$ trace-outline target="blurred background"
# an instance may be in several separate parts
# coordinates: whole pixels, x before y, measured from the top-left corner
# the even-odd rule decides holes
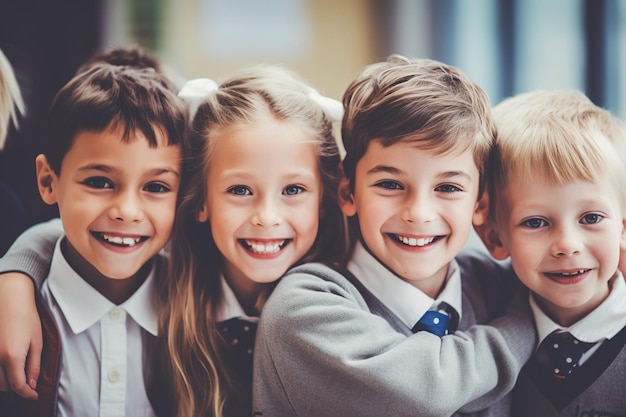
[[[396,52],[413,58],[428,57],[459,67],[487,91],[493,104],[510,95],[536,89],[577,89],[586,93],[594,102],[626,121],[626,1],[618,0],[167,0],[0,0],[0,47],[14,66],[28,109],[18,131],[12,131],[4,151],[0,153],[0,180],[12,186],[24,203],[28,225],[56,216],[56,209],[43,205],[36,190],[34,162],[37,141],[44,137],[41,122],[53,96],[83,62],[96,53],[117,46],[138,45],[158,57],[174,78],[180,81],[197,77],[209,77],[219,81],[237,68],[258,63],[280,63],[292,68],[324,94],[339,99],[350,81],[367,65]]]

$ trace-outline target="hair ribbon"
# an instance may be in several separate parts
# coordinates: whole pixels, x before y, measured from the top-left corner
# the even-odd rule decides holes
[[[187,81],[177,95],[189,104],[189,115],[191,121],[194,117],[197,110],[200,105],[206,98],[208,96],[219,88],[216,82],[208,78],[198,78]]]
[[[312,88],[309,88],[309,98],[310,98],[320,105],[323,110],[330,119],[334,122],[340,122],[342,119],[344,110],[341,102],[335,99],[329,97],[323,96],[316,90]]]

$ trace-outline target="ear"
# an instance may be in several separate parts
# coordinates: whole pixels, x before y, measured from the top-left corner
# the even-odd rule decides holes
[[[622,227],[620,239],[620,254],[619,269],[626,278],[626,219],[622,219]]]
[[[208,209],[206,204],[207,203],[203,204],[200,210],[197,214],[197,220],[202,223],[202,222],[206,222],[208,219]]]
[[[487,249],[494,258],[501,260],[506,259],[509,255],[508,251],[502,243],[496,230],[489,217],[489,205],[490,201],[488,191],[485,189],[476,204],[472,220],[475,231]]]
[[[340,164],[339,169],[341,177],[338,188],[338,200],[341,210],[345,216],[350,217],[356,215],[356,205],[354,201],[354,197],[351,191],[351,186],[349,179],[345,175],[342,164]]]
[[[56,190],[58,178],[50,166],[45,155],[39,154],[36,158],[35,162],[36,164],[36,173],[37,183],[41,198],[47,204],[52,205],[57,202],[56,195]]]
[[[489,203],[490,202],[489,197],[487,190],[484,190],[481,196],[476,203],[474,213],[472,218],[472,222],[475,227],[483,224],[488,221],[488,217]]]
[[[495,259],[502,260],[506,259],[509,255],[508,249],[503,244],[497,231],[490,220],[486,220],[485,222],[479,225],[474,225],[474,229],[489,252]]]

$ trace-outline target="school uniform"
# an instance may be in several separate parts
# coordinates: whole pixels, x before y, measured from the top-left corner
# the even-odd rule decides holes
[[[623,391],[626,384],[626,296],[626,284],[621,272],[609,282],[610,292],[606,300],[586,316],[568,328],[563,328],[551,320],[535,302],[534,296],[530,295],[530,304],[534,314],[540,347],[545,338],[554,332],[568,331],[582,343],[590,344],[571,374],[564,376],[554,373],[553,368],[541,363],[538,349],[522,371],[513,394],[513,416],[577,417],[592,416],[626,416],[626,396]]]
[[[55,246],[50,265],[50,272],[37,297],[38,309],[42,319],[44,342],[41,375],[38,381],[39,400],[25,400],[13,393],[6,393],[0,396],[0,408],[6,416],[51,416],[97,415],[101,417],[113,417],[129,415],[151,417],[156,415],[145,388],[151,373],[151,364],[148,359],[151,348],[156,343],[157,327],[157,316],[154,287],[155,275],[164,272],[165,263],[157,259],[148,277],[129,299],[119,305],[115,305],[90,286],[69,266],[61,251],[61,237]]]
[[[223,339],[224,366],[234,375],[233,388],[227,399],[224,410],[224,417],[251,416],[252,378],[252,364],[258,317],[249,316],[240,304],[232,290],[222,274],[221,279],[221,301],[216,313],[217,329]]]
[[[253,407],[255,416],[300,416],[450,416],[458,410],[480,416],[502,416],[509,404],[503,399],[513,387],[520,369],[530,356],[535,344],[535,333],[529,309],[519,299],[514,303],[517,309],[491,323],[493,327],[484,326],[469,328],[472,323],[485,323],[505,311],[516,286],[510,267],[496,262],[477,252],[468,257],[460,256],[450,266],[445,288],[437,301],[433,300],[403,281],[376,260],[362,245],[358,244],[347,269],[339,271],[318,263],[306,264],[292,269],[283,277],[266,304],[259,323],[254,362]],[[439,337],[424,331],[412,333],[415,321],[427,310],[442,301],[455,308],[459,330],[454,336]],[[501,400],[504,407],[480,412]]]
[[[224,412],[225,417],[238,417],[242,415],[250,415],[251,405],[252,363],[255,336],[258,317],[249,317],[239,303],[234,293],[222,275],[221,280],[221,302],[216,311],[217,329],[224,341],[222,353],[224,361],[222,365],[229,368],[234,375],[233,388],[225,405]],[[7,254],[4,258],[0,258],[0,272],[20,271],[32,277],[37,287],[41,287],[46,277],[53,244],[63,232],[61,221],[56,218],[41,226],[37,226],[37,237],[27,235],[18,239],[14,245],[14,251]],[[158,382],[148,387],[151,401],[159,415],[170,415],[176,407],[169,393],[167,384],[169,375],[160,373],[156,369],[152,379]],[[161,355],[166,354],[162,342],[154,351]],[[165,256],[157,257],[164,265],[159,269],[167,273]],[[46,315],[40,310],[42,321],[46,332]],[[40,397],[45,387],[39,382],[38,390]],[[57,331],[50,331],[50,335],[55,335]],[[44,356],[48,352],[44,348]]]

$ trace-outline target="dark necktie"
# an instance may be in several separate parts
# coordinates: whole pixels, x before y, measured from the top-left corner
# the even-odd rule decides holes
[[[226,343],[227,356],[229,357],[232,365],[239,373],[244,375],[251,371],[252,367],[252,362],[257,324],[240,318],[234,318],[218,324],[218,328]]]
[[[438,310],[429,310],[423,315],[412,329],[414,333],[418,331],[427,331],[440,337],[446,335],[455,330],[456,326],[455,322],[458,322],[458,319],[455,319],[456,313],[453,308],[442,302]]]
[[[551,372],[552,376],[558,379],[565,379],[572,374],[574,370],[578,365],[583,354],[595,344],[582,342],[577,339],[568,332],[559,332],[555,331],[544,339],[537,351],[537,359]]]

